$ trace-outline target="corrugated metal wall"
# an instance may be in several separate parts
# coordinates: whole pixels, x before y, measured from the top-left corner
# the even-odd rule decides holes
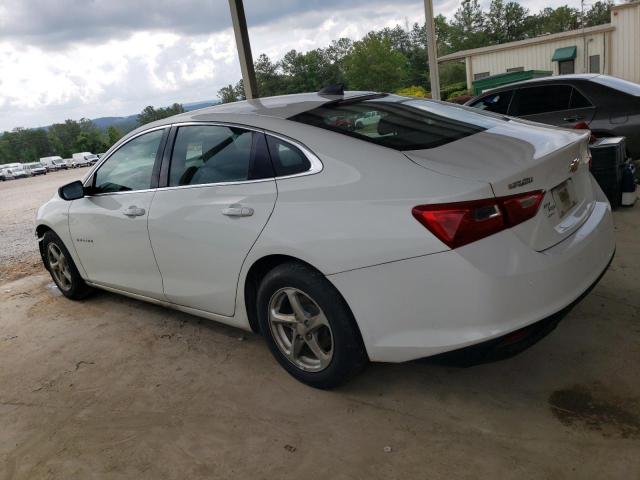
[[[575,73],[584,73],[589,71],[589,59],[585,60],[588,68],[584,69],[585,49],[584,45],[586,42],[587,57],[593,55],[600,55],[600,72],[605,74],[605,43],[606,33],[596,33],[583,37],[576,37],[565,39],[483,54],[474,55],[472,59],[472,67],[474,75],[487,72],[491,75],[505,73],[507,69],[521,67],[525,70],[548,70],[558,74],[558,63],[550,61],[557,48],[572,46],[577,46],[577,55],[575,61]]]
[[[614,10],[612,14],[612,25],[616,28],[612,34],[612,47],[611,51],[612,59],[612,75],[635,82],[640,83],[640,3],[632,6],[627,6],[620,8]]]

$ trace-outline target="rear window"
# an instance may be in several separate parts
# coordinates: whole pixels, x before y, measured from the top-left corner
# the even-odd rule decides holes
[[[379,95],[374,98],[345,100],[338,102],[329,102],[317,108],[292,116],[291,120],[332,131],[397,150],[416,150],[437,147],[474,134],[494,126],[498,121],[479,112],[475,113],[469,109],[426,100],[411,99],[394,95]]]
[[[640,85],[629,81],[614,77],[605,75],[600,75],[590,79],[594,82],[620,91],[630,95],[636,96],[640,96]]]

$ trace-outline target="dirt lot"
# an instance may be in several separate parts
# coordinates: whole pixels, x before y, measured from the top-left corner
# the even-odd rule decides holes
[[[34,235],[34,225],[36,213],[39,206],[51,198],[59,186],[81,178],[89,171],[85,168],[48,173],[47,175],[3,182],[0,185],[0,282],[40,270],[40,260]]]
[[[49,197],[57,185],[76,178],[83,170],[0,184],[2,217],[0,251],[4,279],[0,281],[0,479],[163,478],[321,478],[325,479],[436,478],[640,478],[640,207],[615,213],[619,250],[612,267],[597,288],[551,334],[534,347],[509,360],[464,369],[426,363],[371,366],[350,385],[332,392],[315,391],[292,380],[274,361],[259,337],[204,320],[103,292],[76,304],[60,296],[41,267],[27,265],[37,255],[31,229],[36,206]]]

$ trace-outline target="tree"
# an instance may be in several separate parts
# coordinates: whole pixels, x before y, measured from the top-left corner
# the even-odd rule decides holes
[[[596,1],[591,7],[585,14],[585,26],[594,26],[611,22],[611,7],[615,4],[610,0],[605,1]]]
[[[454,19],[451,23],[451,32],[450,36],[452,47],[455,51],[465,49],[474,48],[488,43],[486,37],[484,26],[484,15],[478,0],[462,0],[461,5],[454,15]]]
[[[79,123],[73,120],[66,120],[65,122],[51,125],[48,130],[49,139],[55,153],[65,158],[71,157],[72,153],[77,152],[76,147],[76,142],[81,132],[81,127]]]
[[[576,30],[579,26],[579,12],[576,8],[571,8],[565,5],[555,9],[548,7],[538,14],[537,22],[540,26],[540,34],[553,33],[558,33],[571,30]]]
[[[284,77],[279,72],[278,64],[273,63],[266,54],[261,54],[254,64],[258,89],[260,96],[271,96],[285,93]],[[244,88],[242,88],[242,95],[244,98]]]
[[[157,109],[152,106],[146,106],[141,113],[137,115],[137,120],[139,125],[142,125],[165,118],[181,113],[184,113],[184,110],[181,104],[175,103],[169,107],[163,108],[159,108]]]
[[[117,142],[123,136],[123,132],[118,128],[112,125],[107,128],[107,143],[106,147],[107,149],[109,148]]]
[[[345,76],[350,88],[361,90],[394,91],[402,86],[407,75],[406,69],[407,63],[406,57],[400,52],[393,49],[389,38],[382,37],[374,32],[370,32],[361,40],[354,43],[351,53],[346,57],[345,62],[346,71]]]
[[[280,68],[284,76],[286,87],[286,93],[292,93],[304,91],[317,91],[330,84],[342,83],[342,75],[337,66],[331,61],[331,57],[326,49],[316,49],[303,53],[293,50],[289,51],[284,57],[280,63]]]
[[[97,128],[91,120],[84,118],[79,121],[80,132],[75,140],[74,149],[73,147],[74,152],[86,151],[93,152],[101,152],[105,150],[107,146],[102,131]]]
[[[222,88],[218,91],[218,97],[221,101],[221,103],[227,103],[234,102],[238,100],[236,89],[233,85],[229,84],[229,85]]]

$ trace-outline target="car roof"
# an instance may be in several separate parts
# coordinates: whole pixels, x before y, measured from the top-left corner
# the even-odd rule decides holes
[[[219,114],[252,115],[265,116],[286,119],[301,113],[311,110],[331,101],[354,99],[358,97],[364,97],[377,93],[369,91],[345,91],[343,95],[325,95],[317,93],[304,93],[267,97],[220,104],[192,111],[166,118],[154,123],[154,127],[179,122],[206,121],[209,116],[214,117]]]
[[[571,83],[571,81],[589,81],[601,75],[602,74],[575,74],[557,75],[537,78],[511,83],[490,89],[487,90],[479,94],[467,102],[468,105],[470,103],[476,98],[492,93],[498,93],[498,92],[520,87],[534,84],[553,83],[561,83],[566,82]]]
[[[587,80],[589,80],[594,78],[600,76],[600,74],[591,73],[589,74],[572,74],[558,75],[543,77],[536,78],[515,83],[511,85],[513,85],[544,82],[555,81]]]

